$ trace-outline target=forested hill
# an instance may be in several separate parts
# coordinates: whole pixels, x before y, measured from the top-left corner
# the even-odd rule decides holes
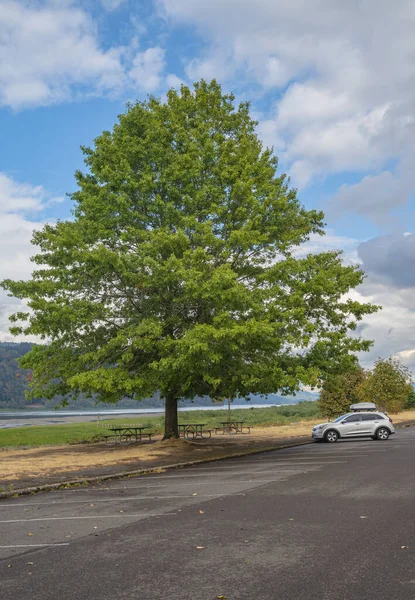
[[[32,345],[28,343],[10,343],[4,342],[0,344],[0,408],[23,408],[28,405],[24,393],[27,388],[28,380],[30,376],[29,372],[18,368],[17,359],[24,355],[31,349]]]
[[[33,346],[29,343],[0,342],[0,409],[20,409],[34,407],[52,408],[61,404],[63,398],[57,397],[51,400],[39,399],[27,401],[24,394],[31,376],[29,371],[19,369],[17,359],[27,353]],[[270,403],[281,404],[287,404],[296,403],[302,400],[315,400],[317,395],[306,392],[301,392],[295,397],[283,397],[277,394],[270,394],[267,398],[251,395],[251,402],[257,404],[266,404]],[[124,399],[117,403],[116,408],[155,408],[162,407],[164,403],[157,394],[152,398],[142,400],[139,404],[136,400]],[[97,407],[115,408],[114,405],[97,404],[92,400],[81,398],[68,404],[70,408],[83,409]],[[194,402],[186,401],[179,402],[183,406],[212,406],[210,398],[196,398]],[[238,403],[245,402],[238,399]]]

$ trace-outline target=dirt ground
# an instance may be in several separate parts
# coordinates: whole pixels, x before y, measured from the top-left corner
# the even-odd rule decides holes
[[[7,490],[12,486],[17,489],[28,486],[65,481],[91,476],[101,476],[107,474],[157,467],[206,458],[217,458],[252,450],[260,450],[310,439],[311,426],[319,421],[297,422],[290,425],[261,428],[255,427],[249,435],[213,435],[211,439],[192,442],[183,440],[163,441],[156,437],[154,443],[135,444],[124,446],[107,446],[103,443],[43,447],[28,449],[16,449],[0,450],[0,487]],[[415,410],[392,416],[395,424],[415,421]]]

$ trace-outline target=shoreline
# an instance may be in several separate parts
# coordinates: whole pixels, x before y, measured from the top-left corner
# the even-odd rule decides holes
[[[59,411],[51,410],[27,411],[29,410],[0,412],[0,430],[14,428],[35,426],[52,425],[101,421],[117,418],[140,416],[152,417],[164,415],[164,407],[159,408],[123,409],[112,409],[95,410],[91,409],[79,410],[71,410]],[[237,404],[231,403],[231,409],[265,408],[291,406],[291,404]],[[203,407],[199,406],[181,407],[177,410],[181,412],[207,410],[211,411],[227,409],[227,405],[218,405]]]

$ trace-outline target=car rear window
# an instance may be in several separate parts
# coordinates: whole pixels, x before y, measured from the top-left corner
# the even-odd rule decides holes
[[[362,414],[362,420],[365,421],[370,421],[377,420],[385,418],[383,417],[377,413],[372,413],[368,414]]]

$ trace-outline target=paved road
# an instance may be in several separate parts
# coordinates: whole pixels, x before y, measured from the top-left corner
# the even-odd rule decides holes
[[[0,501],[0,598],[7,600],[101,600],[172,599],[213,600],[222,595],[229,600],[384,600],[414,600],[415,596],[415,428],[400,431],[387,442],[347,441],[331,445],[316,444],[137,478],[114,481],[109,484],[71,489]]]

